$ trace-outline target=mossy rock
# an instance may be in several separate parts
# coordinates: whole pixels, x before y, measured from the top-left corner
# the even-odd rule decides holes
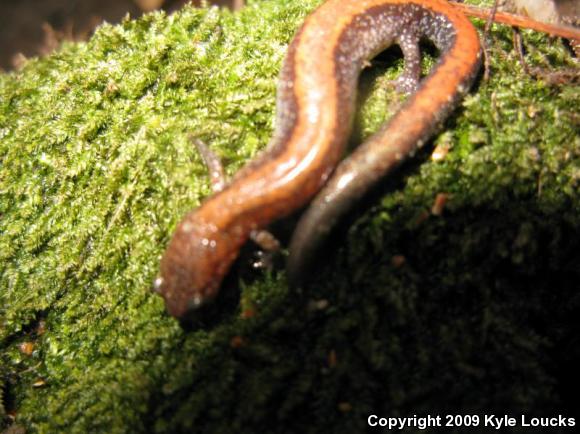
[[[172,16],[156,13],[115,26],[103,25],[87,43],[67,44],[50,57],[31,60],[20,70],[0,77],[0,425],[29,432],[182,432],[218,433],[365,432],[369,415],[398,416],[460,414],[575,415],[572,403],[580,381],[577,313],[580,306],[580,138],[578,132],[580,94],[573,84],[553,84],[525,75],[512,48],[509,28],[492,31],[490,81],[480,80],[434,141],[434,146],[451,149],[440,162],[419,154],[361,205],[306,289],[299,293],[288,288],[283,267],[247,276],[244,260],[228,280],[222,299],[185,327],[166,314],[162,299],[148,290],[158,270],[159,259],[179,218],[210,193],[208,174],[190,140],[192,133],[217,150],[231,175],[267,143],[273,127],[276,78],[287,45],[297,27],[319,1],[255,1],[239,13],[187,7]],[[353,144],[370,135],[401,102],[388,83],[402,68],[395,49],[365,70]],[[529,65],[555,70],[576,66],[562,41],[524,31]],[[428,213],[437,195],[443,192],[449,197],[441,217]],[[425,69],[433,64],[433,56],[426,56]]]

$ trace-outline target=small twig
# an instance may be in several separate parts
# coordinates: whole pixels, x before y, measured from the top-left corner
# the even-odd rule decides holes
[[[518,57],[520,63],[523,69],[526,74],[531,75],[527,64],[524,57],[524,49],[521,34],[518,28],[513,28],[513,44]]]
[[[483,43],[484,67],[484,71],[483,80],[488,82],[490,74],[490,65],[489,42],[489,37],[491,29],[497,10],[499,0],[495,0],[493,7],[490,12],[488,16],[484,30]]]

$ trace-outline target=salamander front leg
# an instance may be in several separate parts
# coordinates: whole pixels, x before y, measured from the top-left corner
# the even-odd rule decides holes
[[[217,193],[223,190],[227,184],[227,180],[225,174],[222,163],[219,158],[202,140],[195,138],[193,141],[204,162],[208,169],[210,176],[210,180],[213,192]]]
[[[250,239],[262,249],[254,252],[254,257],[252,261],[252,267],[256,269],[263,269],[272,270],[273,267],[275,254],[280,250],[280,242],[275,238],[273,234],[265,230],[255,230],[250,233]]]
[[[202,140],[195,138],[193,141],[210,173],[210,180],[213,192],[217,193],[221,191],[226,187],[228,183],[223,166],[219,158]],[[265,257],[273,252],[277,252],[280,248],[280,243],[271,233],[265,230],[254,230],[250,233],[250,237],[264,252],[260,254]],[[266,259],[260,262],[267,262]]]

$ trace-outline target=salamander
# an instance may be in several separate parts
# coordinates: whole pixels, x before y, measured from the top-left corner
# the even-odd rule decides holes
[[[291,244],[288,268],[290,279],[295,278],[331,224],[372,184],[394,166],[424,144],[469,88],[479,68],[481,48],[477,32],[467,18],[445,0],[328,0],[307,17],[290,44],[281,70],[277,91],[275,129],[267,149],[237,173],[228,185],[203,201],[200,207],[188,213],[178,225],[160,262],[160,275],[153,286],[164,298],[168,312],[175,317],[184,317],[193,309],[214,298],[225,275],[252,233],[304,206],[324,187],[299,223]],[[413,93],[384,127],[337,167],[350,134],[355,106],[358,77],[366,62],[394,43],[399,45],[405,58],[405,69],[395,84],[400,90]],[[439,62],[419,85],[420,69],[419,40],[424,37],[431,40],[441,53]]]

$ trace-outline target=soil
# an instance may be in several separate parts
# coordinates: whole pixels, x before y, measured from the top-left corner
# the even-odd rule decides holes
[[[45,55],[56,49],[62,40],[86,40],[98,25],[104,21],[117,24],[127,13],[132,17],[139,17],[142,13],[159,8],[171,12],[183,6],[188,0],[0,0],[0,70],[10,70],[18,67],[28,57]],[[239,4],[239,0],[215,0],[208,2],[230,7],[235,3]],[[195,0],[193,4],[199,4],[201,0]]]

